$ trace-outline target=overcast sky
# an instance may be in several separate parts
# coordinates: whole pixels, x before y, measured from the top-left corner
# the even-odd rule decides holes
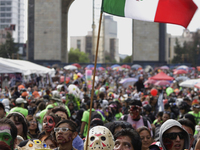
[[[68,30],[69,28],[69,38],[70,40],[70,36],[83,36],[87,34],[87,32],[92,30],[91,26],[92,22],[92,0],[75,0],[72,4],[69,11]],[[114,16],[113,18],[118,22],[118,28],[119,48],[119,53],[122,54],[126,54],[131,55],[132,53],[132,47],[131,43],[132,37],[131,33],[132,29],[131,27],[132,21],[131,19]],[[200,28],[200,12],[198,9],[197,11],[189,25],[188,28],[191,31],[196,31],[197,28]],[[173,35],[181,35],[184,28],[181,26],[177,25],[167,24],[167,32]],[[198,6],[200,9],[200,0],[194,0],[194,1]],[[70,42],[68,42],[68,50],[70,47]],[[98,0],[95,0],[96,3],[98,3]],[[98,16],[98,14],[95,15]],[[99,12],[100,14],[100,9]]]

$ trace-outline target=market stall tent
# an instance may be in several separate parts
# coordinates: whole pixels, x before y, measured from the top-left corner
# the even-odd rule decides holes
[[[174,78],[170,76],[169,76],[163,72],[162,72],[158,73],[158,74],[154,76],[149,78],[149,79],[156,80],[167,80],[171,81],[175,79]]]

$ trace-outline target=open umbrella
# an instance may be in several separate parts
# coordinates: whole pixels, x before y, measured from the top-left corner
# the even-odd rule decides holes
[[[153,84],[157,82],[156,80],[150,80],[152,79],[146,81],[145,80],[144,85],[149,84]]]
[[[159,86],[170,86],[170,82],[165,80],[159,80],[161,81],[157,81],[154,85]]]
[[[116,67],[120,67],[120,65],[116,64],[111,66],[112,69]]]
[[[94,68],[94,65],[92,64],[88,65],[87,65],[85,69],[90,69]]]
[[[138,64],[135,64],[131,66],[131,69],[138,70],[138,69],[142,69],[142,66]]]
[[[118,83],[122,84],[122,86],[126,88],[130,85],[133,86],[134,83],[138,81],[138,79],[134,78],[127,78],[120,80],[120,82]]]
[[[177,81],[184,81],[189,80],[191,79],[185,76],[180,76],[174,79]]]
[[[98,67],[97,70],[102,71],[106,70],[102,67]]]
[[[173,74],[186,74],[188,72],[185,70],[175,70]]]
[[[167,70],[169,70],[169,67],[167,66],[161,66],[160,69]]]
[[[120,66],[123,68],[130,69],[131,67],[130,66],[125,64],[125,65]]]
[[[189,79],[191,80],[187,80],[180,83],[179,86],[184,87],[193,88],[195,84],[198,84],[196,83],[200,82],[200,79]]]
[[[71,65],[64,66],[64,69],[67,70],[76,70],[77,68],[77,67],[72,65]]]
[[[77,63],[75,63],[71,65],[78,67],[76,68],[81,68],[81,66]]]
[[[200,82],[197,83],[193,86],[197,88],[200,89]]]

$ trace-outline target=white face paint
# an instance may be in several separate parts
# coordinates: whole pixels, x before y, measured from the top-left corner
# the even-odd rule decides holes
[[[103,126],[97,126],[90,129],[89,134],[88,146],[88,150],[110,150],[114,148],[114,138],[112,134],[109,129]],[[86,147],[86,145],[84,145],[85,149]],[[84,143],[86,144],[86,142]]]

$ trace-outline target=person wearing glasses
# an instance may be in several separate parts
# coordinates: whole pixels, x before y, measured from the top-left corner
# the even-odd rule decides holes
[[[159,138],[160,143],[163,149],[164,150],[180,150],[189,149],[190,145],[190,139],[189,135],[185,129],[182,126],[179,122],[173,119],[168,119],[170,120],[165,121],[162,125],[160,129]]]
[[[184,119],[179,119],[178,121],[182,126],[188,133],[190,137],[190,146],[189,150],[190,150],[194,149],[192,148],[194,141],[195,126],[189,119],[183,118]]]
[[[76,129],[76,125],[73,121],[69,120],[63,120],[61,121],[55,126],[54,131],[54,136],[57,142],[58,146],[58,147],[53,150],[76,150],[72,145],[73,140],[74,140],[78,133],[77,133]]]

